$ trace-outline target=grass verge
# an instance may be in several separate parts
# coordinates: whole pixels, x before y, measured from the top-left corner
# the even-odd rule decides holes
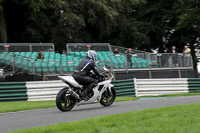
[[[38,109],[47,108],[56,107],[55,101],[25,101],[21,102],[0,102],[0,113],[13,112],[18,111],[29,110]],[[124,101],[129,101],[139,99],[135,97],[117,97],[115,101],[115,102]]]
[[[56,106],[55,101],[22,101],[20,102],[0,102],[0,113],[13,112],[17,111],[30,110],[36,109],[49,108],[54,107]]]
[[[83,120],[73,122],[63,123],[48,126],[32,128],[33,129],[26,129],[22,130],[14,131],[14,133],[51,133],[58,132],[62,133],[66,132],[75,133],[128,133],[165,133],[189,133],[187,132],[195,133],[200,132],[200,102],[195,104],[183,105],[155,109],[151,109],[140,111],[135,111],[127,113],[106,116],[95,118],[91,118]]]

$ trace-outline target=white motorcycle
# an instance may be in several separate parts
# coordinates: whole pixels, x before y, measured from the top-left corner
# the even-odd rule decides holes
[[[105,67],[101,68],[98,67],[101,73],[105,74],[105,78],[100,80],[98,84],[93,90],[88,93],[88,96],[90,99],[86,101],[81,99],[80,96],[81,92],[82,93],[84,86],[78,84],[72,76],[58,76],[58,78],[62,80],[65,83],[69,85],[69,87],[66,87],[59,91],[56,98],[56,104],[58,109],[62,111],[69,111],[76,105],[80,106],[79,105],[95,103],[99,102],[101,105],[106,106],[110,106],[115,100],[116,96],[116,92],[113,85],[111,83],[113,76],[111,72],[107,69]]]

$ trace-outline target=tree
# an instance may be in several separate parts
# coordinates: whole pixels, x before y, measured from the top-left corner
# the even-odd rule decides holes
[[[4,15],[4,11],[3,8],[1,4],[3,1],[4,0],[0,0],[0,42],[6,43],[7,41],[7,31],[6,27],[7,29],[5,17]]]

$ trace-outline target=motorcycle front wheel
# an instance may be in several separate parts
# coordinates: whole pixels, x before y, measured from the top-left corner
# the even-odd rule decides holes
[[[69,111],[73,108],[76,103],[76,99],[68,93],[68,88],[63,88],[63,89],[59,91],[56,97],[56,105],[58,109],[64,112],[65,111]]]
[[[115,100],[116,96],[116,92],[114,88],[112,86],[111,91],[111,93],[108,89],[107,87],[107,89],[102,95],[100,102],[101,105],[106,106],[110,106],[112,103],[113,105],[113,103]]]

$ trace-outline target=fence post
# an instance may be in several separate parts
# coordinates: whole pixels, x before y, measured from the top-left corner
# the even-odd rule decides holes
[[[32,68],[33,74],[35,74],[34,71],[35,73],[34,66],[34,62],[35,61],[31,60],[32,64]]]
[[[179,68],[178,72],[179,78],[182,78],[181,72]]]
[[[152,74],[151,69],[151,65],[149,65],[149,79],[152,79]]]
[[[14,73],[16,73],[16,55],[14,53],[13,59],[14,57],[13,68]]]
[[[137,79],[135,78],[133,79],[134,83],[135,91],[135,96],[138,97],[137,82]]]
[[[61,70],[62,69],[61,65],[62,65],[61,61],[59,61],[60,67],[60,75],[62,73]]]

